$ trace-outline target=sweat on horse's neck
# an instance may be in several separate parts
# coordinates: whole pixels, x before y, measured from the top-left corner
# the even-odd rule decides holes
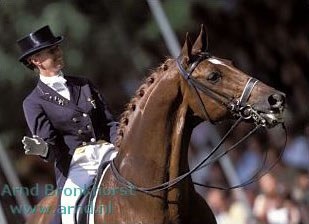
[[[145,187],[151,187],[175,178],[188,169],[187,150],[193,126],[187,119],[188,113],[188,106],[184,99],[181,89],[181,78],[179,74],[175,72],[161,75],[155,83],[145,91],[144,95],[136,104],[136,110],[130,115],[128,124],[124,132],[124,136],[121,142],[120,150],[116,160],[116,164],[123,176],[138,186]],[[174,197],[172,190],[167,197],[173,201],[177,201],[178,194],[174,192]]]

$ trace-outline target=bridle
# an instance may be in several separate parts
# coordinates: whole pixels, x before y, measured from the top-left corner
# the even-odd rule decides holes
[[[259,114],[252,106],[253,105],[248,104],[248,100],[250,96],[253,89],[258,82],[258,80],[254,78],[249,78],[247,82],[239,99],[234,98],[218,92],[208,87],[197,80],[192,74],[195,69],[203,60],[209,59],[213,56],[207,52],[202,52],[194,62],[190,65],[188,70],[184,69],[181,63],[181,56],[176,59],[177,66],[179,70],[181,75],[187,80],[191,87],[193,87],[196,94],[199,100],[199,103],[207,120],[212,123],[214,123],[207,112],[206,108],[201,98],[200,93],[196,90],[198,90],[223,105],[231,112],[234,117],[240,117],[247,120],[252,118],[256,124],[264,126],[266,125],[266,120],[261,116]]]
[[[212,57],[208,52],[204,52],[199,54],[196,60],[190,65],[187,71],[181,64],[182,57],[178,57],[176,60],[177,66],[181,74],[193,89],[197,96],[201,108],[204,114],[206,119],[213,123],[202,100],[200,93],[201,92],[225,106],[237,120],[235,122],[222,138],[218,144],[214,148],[205,158],[192,169],[185,173],[173,179],[156,186],[146,188],[144,187],[139,187],[129,181],[119,173],[118,169],[116,168],[114,160],[111,161],[111,170],[118,182],[127,187],[137,191],[152,195],[154,193],[168,189],[174,186],[198,170],[220,158],[240,144],[260,128],[266,126],[266,120],[255,110],[253,106],[248,103],[248,100],[255,86],[258,82],[258,80],[254,78],[249,78],[239,99],[234,98],[218,92],[208,87],[197,80],[192,74],[196,67],[204,60],[210,59]],[[251,130],[242,138],[223,153],[222,153],[214,159],[210,159],[218,150],[233,130],[239,125],[241,121],[251,119],[254,121],[255,127]]]

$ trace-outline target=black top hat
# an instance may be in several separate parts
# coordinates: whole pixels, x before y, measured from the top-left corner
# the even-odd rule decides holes
[[[23,63],[29,68],[33,70],[34,69],[34,65],[26,60],[27,58],[28,57],[46,48],[51,47],[58,44],[63,41],[63,36],[59,36],[55,37],[51,31],[49,26],[45,26],[41,28],[18,40],[17,43],[22,51],[22,55],[19,57],[19,61]]]

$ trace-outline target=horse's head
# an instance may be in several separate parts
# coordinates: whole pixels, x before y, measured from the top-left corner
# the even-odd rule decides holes
[[[188,34],[181,53],[177,60],[177,65],[182,76],[184,77],[182,85],[182,89],[189,106],[197,116],[210,121],[217,121],[232,115],[236,117],[241,117],[244,119],[266,127],[272,127],[279,123],[283,123],[283,112],[285,104],[285,96],[282,92],[278,91],[255,79],[233,66],[231,62],[227,60],[218,58],[211,55],[207,52],[207,37],[204,27],[202,26],[200,34],[192,47]]]

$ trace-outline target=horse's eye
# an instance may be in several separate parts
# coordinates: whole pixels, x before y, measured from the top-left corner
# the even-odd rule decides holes
[[[212,72],[212,74],[211,72],[207,78],[208,81],[212,83],[216,83],[221,80],[222,76],[219,72]]]

